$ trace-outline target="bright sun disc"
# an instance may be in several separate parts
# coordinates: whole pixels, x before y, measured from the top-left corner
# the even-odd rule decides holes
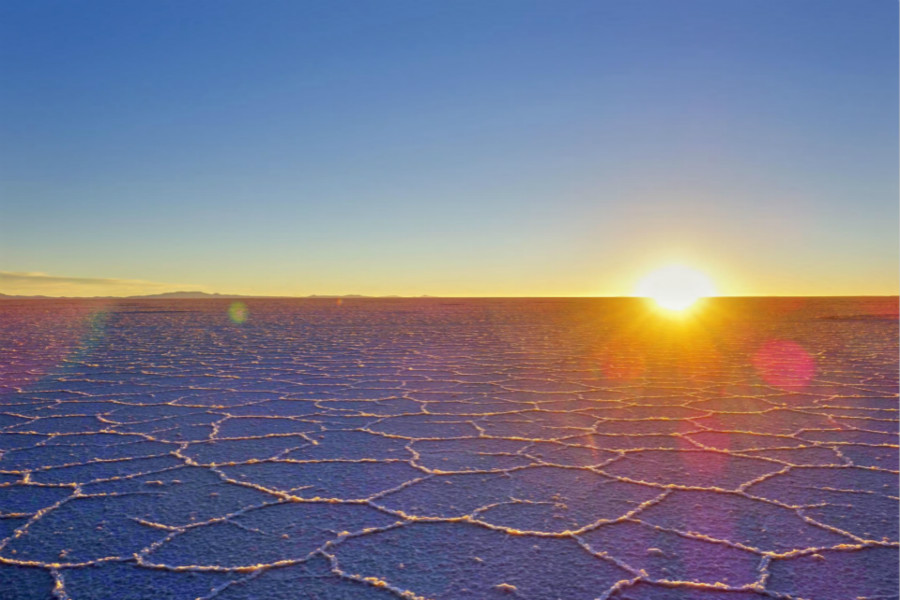
[[[680,311],[689,307],[701,298],[715,295],[715,289],[710,279],[700,271],[679,265],[673,265],[653,271],[638,282],[635,292],[637,296],[652,298],[658,305],[669,310]]]

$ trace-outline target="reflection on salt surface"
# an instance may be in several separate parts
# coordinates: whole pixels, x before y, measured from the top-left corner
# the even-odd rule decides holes
[[[0,598],[76,598],[280,598],[302,587],[310,597],[547,598],[760,598],[778,594],[820,599],[896,594],[898,467],[897,299],[718,299],[683,320],[662,319],[641,301],[574,299],[519,300],[363,299],[329,300],[1,301],[0,323],[5,352],[0,375]]]

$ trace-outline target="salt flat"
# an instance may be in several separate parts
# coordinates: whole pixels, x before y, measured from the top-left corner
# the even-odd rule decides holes
[[[898,594],[898,357],[897,299],[716,299],[685,320],[658,315],[638,300],[489,300],[405,299],[193,301],[1,301],[0,326],[4,349],[0,385],[0,598],[142,599],[365,598],[700,599],[704,600],[897,598]]]

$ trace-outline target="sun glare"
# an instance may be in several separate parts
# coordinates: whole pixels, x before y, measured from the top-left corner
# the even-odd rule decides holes
[[[700,298],[716,295],[715,288],[710,280],[704,273],[691,268],[679,265],[672,265],[651,272],[638,282],[635,291],[636,295],[653,299],[660,307],[674,311],[681,311],[690,307]]]

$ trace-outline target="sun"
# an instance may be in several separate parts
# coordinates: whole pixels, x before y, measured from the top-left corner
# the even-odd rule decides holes
[[[674,311],[682,311],[693,305],[698,299],[714,295],[716,291],[712,281],[703,273],[695,269],[680,265],[671,265],[651,272],[640,280],[635,289],[635,295],[653,299],[660,307]]]

